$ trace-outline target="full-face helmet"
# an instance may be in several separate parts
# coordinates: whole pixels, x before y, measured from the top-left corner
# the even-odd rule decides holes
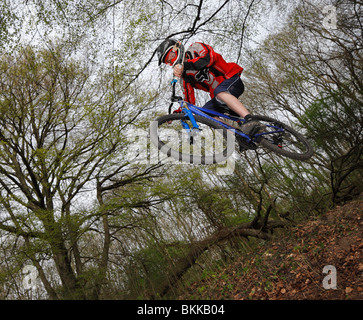
[[[170,38],[165,40],[161,43],[157,49],[157,53],[159,62],[159,66],[163,63],[170,64],[168,65],[174,66],[180,54],[181,54],[180,49],[181,44],[180,42]]]

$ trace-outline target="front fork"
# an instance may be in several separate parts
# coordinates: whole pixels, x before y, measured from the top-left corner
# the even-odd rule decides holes
[[[191,123],[192,125],[192,129],[188,123],[182,120],[181,119],[182,127],[187,131],[189,138],[190,145],[191,144],[193,144],[194,136],[201,130],[198,125],[195,119],[193,114],[189,109],[186,103],[184,101],[184,107],[182,107],[182,112],[187,116]]]

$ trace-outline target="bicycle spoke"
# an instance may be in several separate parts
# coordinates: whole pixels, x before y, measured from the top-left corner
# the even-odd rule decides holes
[[[196,163],[197,158],[209,156],[213,156],[216,150],[215,147],[219,140],[223,141],[223,137],[218,131],[203,124],[198,124],[200,128],[199,129],[189,129],[192,128],[190,121],[185,121],[183,126],[188,126],[188,128],[183,128],[181,120],[175,120],[168,123],[165,123],[159,126],[159,140],[165,144],[166,148],[178,151],[180,153],[185,155],[185,157],[190,158],[190,154],[194,159],[193,163]]]
[[[225,161],[230,154],[234,152],[234,141],[228,141],[227,136],[227,130],[205,118],[196,116],[196,118],[199,128],[193,128],[191,123],[184,115],[170,115],[164,117],[159,120],[157,137],[158,147],[166,156],[174,158],[178,160],[195,164],[210,164]]]
[[[306,160],[310,158],[313,154],[313,150],[311,146],[304,136],[290,127],[282,123],[270,118],[261,116],[256,116],[257,120],[261,121],[266,127],[263,133],[257,140],[262,146],[274,152],[287,157],[297,160]]]

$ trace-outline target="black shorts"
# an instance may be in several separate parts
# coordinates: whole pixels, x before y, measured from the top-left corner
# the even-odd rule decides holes
[[[244,85],[239,75],[235,75],[229,79],[224,80],[221,84],[220,83],[214,91],[215,96],[221,92],[227,92],[231,94],[237,98],[243,94],[244,90]],[[215,97],[208,102],[202,107],[204,108],[215,111],[223,113],[228,112],[232,115],[240,116],[234,112],[230,109],[227,106],[224,102]]]

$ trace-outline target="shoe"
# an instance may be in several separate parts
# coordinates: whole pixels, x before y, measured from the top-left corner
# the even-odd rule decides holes
[[[240,130],[247,135],[252,136],[253,136],[258,133],[263,131],[266,127],[266,126],[255,120],[250,120],[241,125],[241,129]]]

